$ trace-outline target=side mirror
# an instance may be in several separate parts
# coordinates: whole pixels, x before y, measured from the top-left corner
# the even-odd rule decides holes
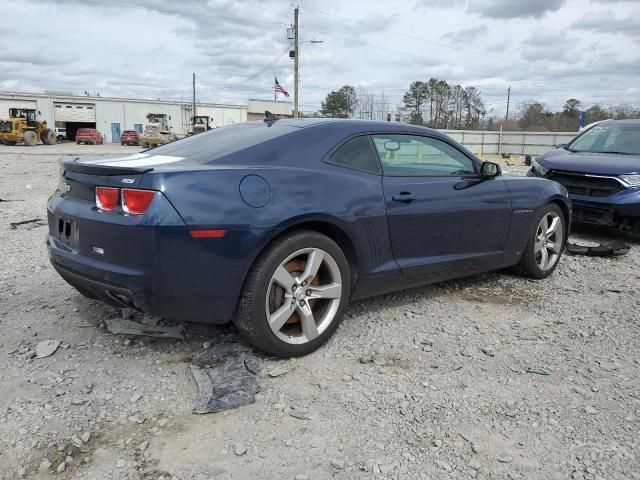
[[[498,176],[502,174],[501,167],[497,163],[485,161],[481,166],[481,176],[484,178],[493,178]]]

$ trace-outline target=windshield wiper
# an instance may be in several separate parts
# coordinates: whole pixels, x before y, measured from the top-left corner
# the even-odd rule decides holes
[[[574,153],[577,151],[572,149],[566,145],[562,147],[564,148],[564,149],[570,152]]]

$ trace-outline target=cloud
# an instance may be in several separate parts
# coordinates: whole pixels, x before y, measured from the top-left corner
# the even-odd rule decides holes
[[[640,18],[631,16],[632,15],[622,18],[616,18],[610,10],[594,12],[588,12],[583,15],[581,19],[575,22],[571,25],[573,28],[583,30],[600,33],[625,34],[634,37],[640,37]]]
[[[343,85],[364,86],[379,96],[384,89],[386,100],[395,107],[412,81],[438,77],[451,83],[481,87],[486,101],[502,105],[507,86],[513,85],[512,95],[554,103],[554,96],[599,99],[604,103],[616,103],[617,92],[597,90],[635,87],[640,62],[633,22],[637,3],[620,1],[615,3],[615,14],[602,12],[605,0],[595,3],[580,1],[414,0],[420,8],[391,10],[387,4],[362,0],[324,0],[316,9],[300,7],[302,40],[317,38],[325,42],[319,45],[303,44],[300,53],[302,110],[315,110],[330,90],[336,90]],[[190,99],[191,73],[195,71],[198,100],[245,105],[248,98],[273,98],[273,75],[289,90],[293,88],[293,64],[286,52],[288,45],[283,28],[292,22],[292,5],[276,0],[62,0],[22,0],[12,12],[14,24],[27,25],[39,35],[26,37],[10,49],[0,49],[0,90],[98,92],[105,96],[176,99]],[[624,101],[640,104],[640,93],[625,93]],[[0,27],[1,38],[10,38],[6,24]],[[511,18],[523,20],[492,22],[485,18]],[[608,35],[623,30],[629,35]],[[562,8],[557,14],[547,14]]]
[[[418,0],[413,8],[439,9],[443,9],[458,8],[465,6],[467,0]]]
[[[488,27],[485,25],[479,25],[481,26],[467,28],[459,30],[455,32],[450,32],[445,34],[441,36],[441,38],[455,44],[460,43],[468,43],[474,40],[478,37],[488,32]]]
[[[566,0],[470,0],[467,9],[468,12],[477,14],[483,17],[504,19],[533,17],[534,18],[541,18],[548,12],[556,11],[564,6]]]

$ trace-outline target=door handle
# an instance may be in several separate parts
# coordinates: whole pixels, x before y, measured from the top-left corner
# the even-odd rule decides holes
[[[416,195],[414,195],[408,192],[401,192],[400,194],[392,196],[392,200],[404,203],[409,203],[416,199]]]

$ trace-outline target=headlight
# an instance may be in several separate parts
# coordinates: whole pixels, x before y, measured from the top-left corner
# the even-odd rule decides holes
[[[534,173],[540,176],[545,176],[549,169],[546,168],[541,166],[535,159],[532,159],[532,169]]]
[[[630,186],[635,187],[639,187],[640,185],[640,175],[621,175],[619,178],[625,183]]]

